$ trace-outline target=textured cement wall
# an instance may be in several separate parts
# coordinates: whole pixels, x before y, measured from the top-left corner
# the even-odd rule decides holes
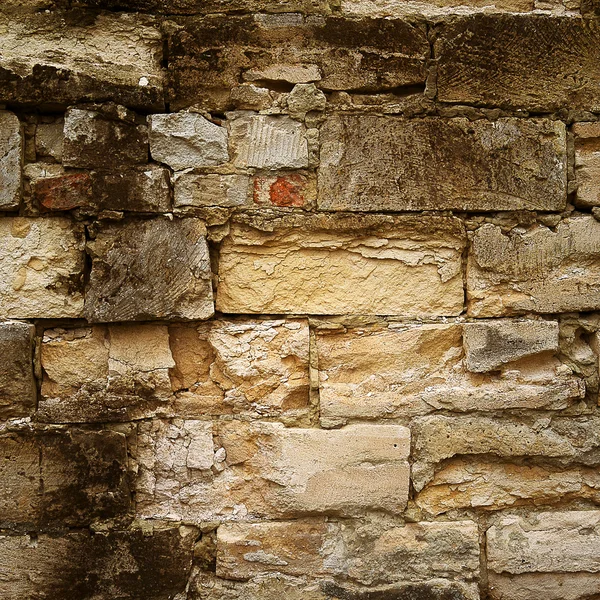
[[[1,600],[595,600],[600,597],[600,427],[599,392],[600,305],[600,6],[596,0],[117,0],[1,0],[0,21],[0,596]]]

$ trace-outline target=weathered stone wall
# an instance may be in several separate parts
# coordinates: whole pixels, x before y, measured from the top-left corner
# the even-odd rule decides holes
[[[600,598],[600,5],[596,0],[3,0],[0,5],[0,431],[0,599],[13,600],[590,600]]]

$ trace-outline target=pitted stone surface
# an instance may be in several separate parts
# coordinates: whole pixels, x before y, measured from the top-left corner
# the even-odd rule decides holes
[[[0,210],[14,210],[18,208],[21,199],[22,179],[23,143],[22,139],[21,125],[17,116],[7,111],[0,111]]]

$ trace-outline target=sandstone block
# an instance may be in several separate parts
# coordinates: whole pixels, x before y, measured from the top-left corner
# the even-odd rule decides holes
[[[126,513],[130,507],[130,495],[127,477],[127,447],[124,435],[109,431],[62,430],[28,431],[3,434],[0,438],[0,471],[4,484],[0,493],[0,527],[14,527],[26,530],[86,526],[96,519],[113,518]]]
[[[387,327],[377,326],[358,327],[345,330],[317,331],[316,339],[321,423],[326,426],[338,425],[352,419],[382,419],[412,416],[437,410],[470,411],[501,410],[511,408],[563,409],[585,395],[584,381],[574,376],[568,367],[549,354],[529,357],[531,346],[521,351],[522,359],[512,363],[519,353],[505,353],[496,367],[497,373],[481,375],[470,372],[463,349],[472,327],[486,327],[478,324],[395,325]],[[531,324],[528,331],[541,323],[539,331],[554,339],[551,346],[558,343],[558,327],[557,322],[520,322],[504,324],[504,330],[514,332]]]
[[[573,217],[560,222],[554,231],[542,226],[535,226],[526,231],[517,228],[505,235],[496,225],[486,224],[476,231],[470,251],[467,269],[467,290],[468,312],[469,316],[484,317],[519,314],[527,312],[550,313],[596,310],[600,307],[598,291],[600,287],[600,223],[591,217]]]
[[[542,598],[549,600],[580,600],[587,597],[592,597],[600,593],[600,578],[597,573],[524,573],[519,575],[497,574],[489,571],[488,578],[491,600],[538,600]]]
[[[108,98],[123,105],[146,110],[160,110],[164,105],[163,95],[162,48],[161,34],[153,18],[128,12],[92,14],[83,18],[81,11],[40,10],[36,11],[8,11],[0,15],[1,44],[3,51],[0,60],[0,102],[57,106],[65,106],[82,101],[104,101]]]
[[[174,185],[174,207],[180,207],[191,206],[198,207],[217,206],[231,208],[248,205],[248,177],[244,175],[227,175],[209,174],[199,175],[184,173],[176,175]]]
[[[486,372],[495,370],[507,363],[545,352],[558,352],[559,334],[558,323],[554,321],[520,321],[498,320],[476,323],[471,323],[464,326],[463,336],[467,368],[473,372]]]
[[[286,313],[331,314],[356,313],[401,315],[405,316],[458,315],[463,309],[463,295],[460,258],[465,241],[460,221],[450,218],[375,217],[371,219],[348,217],[339,219],[326,215],[308,217],[297,216],[275,220],[261,224],[257,220],[240,218],[232,226],[221,247],[217,296],[217,309],[226,313]]]
[[[600,30],[594,21],[566,16],[534,15],[500,15],[482,14],[449,21],[440,29],[435,46],[438,71],[437,87],[439,101],[545,111],[551,111],[563,108],[597,111],[600,106],[598,87],[600,79]],[[481,61],[480,56],[487,56],[487,60]]]
[[[150,151],[153,158],[158,161],[167,164],[175,170],[199,167],[213,166],[225,163],[229,160],[227,145],[228,134],[226,128],[212,123],[199,114],[184,112],[179,113],[149,115],[149,128]]]
[[[21,125],[16,115],[6,111],[0,111],[0,210],[13,210],[18,209],[21,197],[22,176],[23,144],[21,130]]]
[[[92,257],[92,267],[89,284],[86,294],[85,311],[86,318],[91,322],[161,319],[206,319],[213,315],[213,303],[210,264],[204,223],[196,219],[155,219],[144,221],[136,221],[107,225],[99,231],[95,240],[87,245]]]
[[[36,386],[33,371],[33,349],[35,328],[31,324],[15,322],[1,322],[0,327],[0,353],[3,357],[0,363],[0,418],[4,419],[31,416],[36,407]]]
[[[233,161],[236,166],[243,168],[250,167],[266,169],[284,169],[305,168],[309,166],[308,142],[306,135],[306,127],[302,123],[285,116],[254,115],[234,119],[231,124],[231,132],[233,152]]]
[[[148,162],[148,145],[146,128],[136,123],[133,115],[121,107],[116,107],[116,114],[107,115],[103,111],[72,108],[65,113],[63,156],[63,164],[70,167],[115,169],[125,165],[142,164]]]
[[[4,318],[77,318],[81,316],[83,305],[83,296],[81,292],[81,279],[83,271],[83,227],[61,218],[5,218],[0,221],[0,255],[11,259],[0,262],[0,315]]]
[[[21,600],[25,598],[92,598],[103,600],[114,598],[144,598],[150,600],[169,600],[184,592],[192,562],[193,545],[198,533],[194,528],[182,527],[139,529],[91,534],[84,532],[72,532],[59,537],[41,535],[31,539],[27,536],[4,536],[0,538],[0,594],[4,600]]]
[[[390,117],[344,115],[329,117],[321,129],[318,207],[325,210],[375,211],[380,210],[442,210],[449,209],[479,211],[518,210],[562,210],[566,203],[566,129],[561,122],[546,120],[500,119],[496,121],[430,118],[407,120]]]
[[[51,211],[71,210],[79,207],[92,205],[93,201],[92,179],[87,172],[66,173],[62,168],[60,173],[48,173],[49,176],[31,179],[32,169],[27,169],[30,176],[34,199],[41,208]]]
[[[572,128],[575,138],[575,173],[577,186],[576,201],[577,205],[583,207],[591,207],[600,206],[600,190],[599,186],[600,176],[600,126],[596,123],[575,123]]]

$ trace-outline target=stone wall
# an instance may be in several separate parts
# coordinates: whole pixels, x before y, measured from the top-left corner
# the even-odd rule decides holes
[[[0,9],[0,496],[0,597],[5,600],[589,600],[600,598],[600,411],[598,407],[600,330],[600,6],[594,0],[5,0]]]

